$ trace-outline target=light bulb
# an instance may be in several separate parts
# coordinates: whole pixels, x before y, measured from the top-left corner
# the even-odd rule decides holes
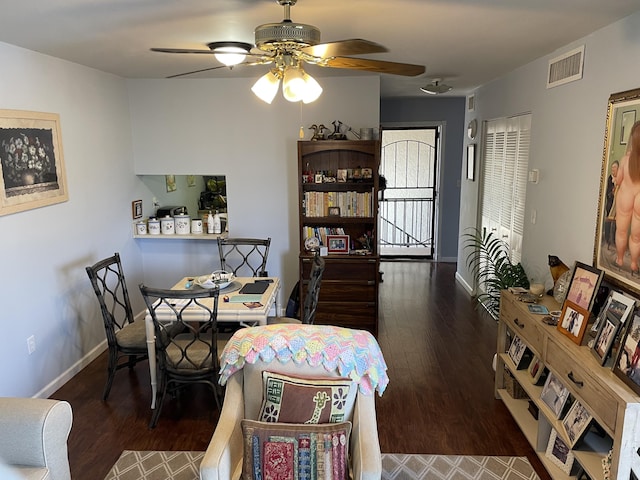
[[[258,98],[269,104],[271,104],[277,93],[280,80],[273,70],[258,79],[251,89]]]
[[[214,55],[217,60],[227,66],[233,66],[241,63],[245,60],[247,51],[241,47],[233,46],[226,46],[222,47],[219,47],[214,50]]]
[[[307,104],[313,102],[319,98],[323,91],[323,90],[319,83],[315,79],[305,72],[303,78],[305,81],[305,92],[303,98],[303,103]]]
[[[297,102],[303,99],[306,89],[306,83],[299,68],[289,67],[284,71],[283,88],[283,95],[285,99],[291,102]]]

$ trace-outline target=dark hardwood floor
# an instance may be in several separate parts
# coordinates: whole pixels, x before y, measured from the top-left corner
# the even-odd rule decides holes
[[[381,450],[388,453],[407,453],[527,456],[543,480],[550,478],[503,404],[494,398],[492,360],[495,351],[497,326],[494,321],[479,314],[474,303],[454,279],[456,265],[425,262],[383,262],[384,281],[380,287],[380,312],[379,341],[387,363],[390,383],[383,396],[377,398],[377,414]],[[204,388],[195,388],[180,402],[167,400],[156,429],[147,428],[150,417],[150,388],[147,364],[118,372],[108,402],[102,402],[101,395],[106,376],[106,353],[102,355],[54,394],[52,398],[68,400],[73,407],[74,421],[68,444],[72,478],[76,480],[102,480],[123,450],[206,450],[218,417],[212,393]]]

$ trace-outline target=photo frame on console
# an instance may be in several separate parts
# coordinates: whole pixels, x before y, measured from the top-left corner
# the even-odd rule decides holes
[[[601,365],[605,365],[609,357],[616,337],[621,324],[619,320],[615,316],[607,314],[603,320],[597,333],[591,349],[592,354],[597,358]]]
[[[631,266],[636,259],[632,259],[627,241],[621,240],[616,243],[615,232],[628,229],[628,216],[616,214],[615,200],[622,192],[621,188],[616,189],[614,178],[622,162],[627,164],[629,159],[627,150],[633,143],[628,141],[629,137],[640,117],[640,88],[611,94],[609,97],[605,125],[604,143],[597,217],[596,234],[594,245],[594,266],[604,272],[605,279],[610,283],[640,295],[640,278]]]
[[[527,347],[526,345],[519,336],[515,335],[508,350],[508,354],[517,369],[523,368],[526,361],[526,355]]]
[[[550,461],[561,469],[565,473],[569,475],[575,459],[573,454],[570,448],[558,434],[556,430],[552,428],[545,455]]]
[[[556,418],[560,419],[567,401],[569,397],[569,391],[561,381],[551,372],[549,372],[541,393],[541,398],[544,402],[551,410]]]
[[[572,449],[585,433],[594,418],[580,401],[576,400],[571,407],[564,418],[562,424],[568,439]]]
[[[568,301],[589,312],[592,307],[603,276],[603,272],[596,268],[580,262],[575,262],[573,273],[569,286],[565,300],[565,304]]]
[[[627,325],[623,328],[624,332],[613,368],[613,372],[637,394],[640,395],[640,362],[637,360],[640,356],[640,314],[637,310],[633,316],[632,320],[627,322]]]
[[[349,235],[327,235],[326,240],[328,249],[328,253],[349,254],[349,249],[350,239]]]
[[[586,329],[589,317],[589,311],[579,306],[568,300],[565,300],[563,309],[557,327],[559,331],[568,337],[575,343],[580,345],[583,339]]]

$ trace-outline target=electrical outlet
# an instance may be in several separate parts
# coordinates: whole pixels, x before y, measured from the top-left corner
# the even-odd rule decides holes
[[[27,338],[27,342],[28,352],[30,356],[36,349],[36,344],[35,337],[36,336],[32,335],[31,336]]]

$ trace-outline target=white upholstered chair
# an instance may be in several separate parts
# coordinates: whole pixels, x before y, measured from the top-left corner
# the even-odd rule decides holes
[[[68,402],[48,399],[0,397],[0,465],[13,471],[21,479],[71,480],[68,458],[67,443],[72,424],[72,409]]]
[[[221,416],[200,467],[200,480],[235,480],[241,477],[243,458],[243,435],[241,425],[243,419],[257,420],[261,406],[263,386],[262,371],[276,372],[303,378],[349,378],[357,385],[355,403],[350,420],[352,424],[349,453],[352,478],[358,480],[377,480],[381,478],[382,467],[375,411],[375,390],[381,395],[388,382],[385,363],[375,338],[368,332],[330,326],[286,324],[245,328],[237,331],[227,344],[222,354],[220,382],[227,385]],[[288,357],[297,359],[282,362]]]

